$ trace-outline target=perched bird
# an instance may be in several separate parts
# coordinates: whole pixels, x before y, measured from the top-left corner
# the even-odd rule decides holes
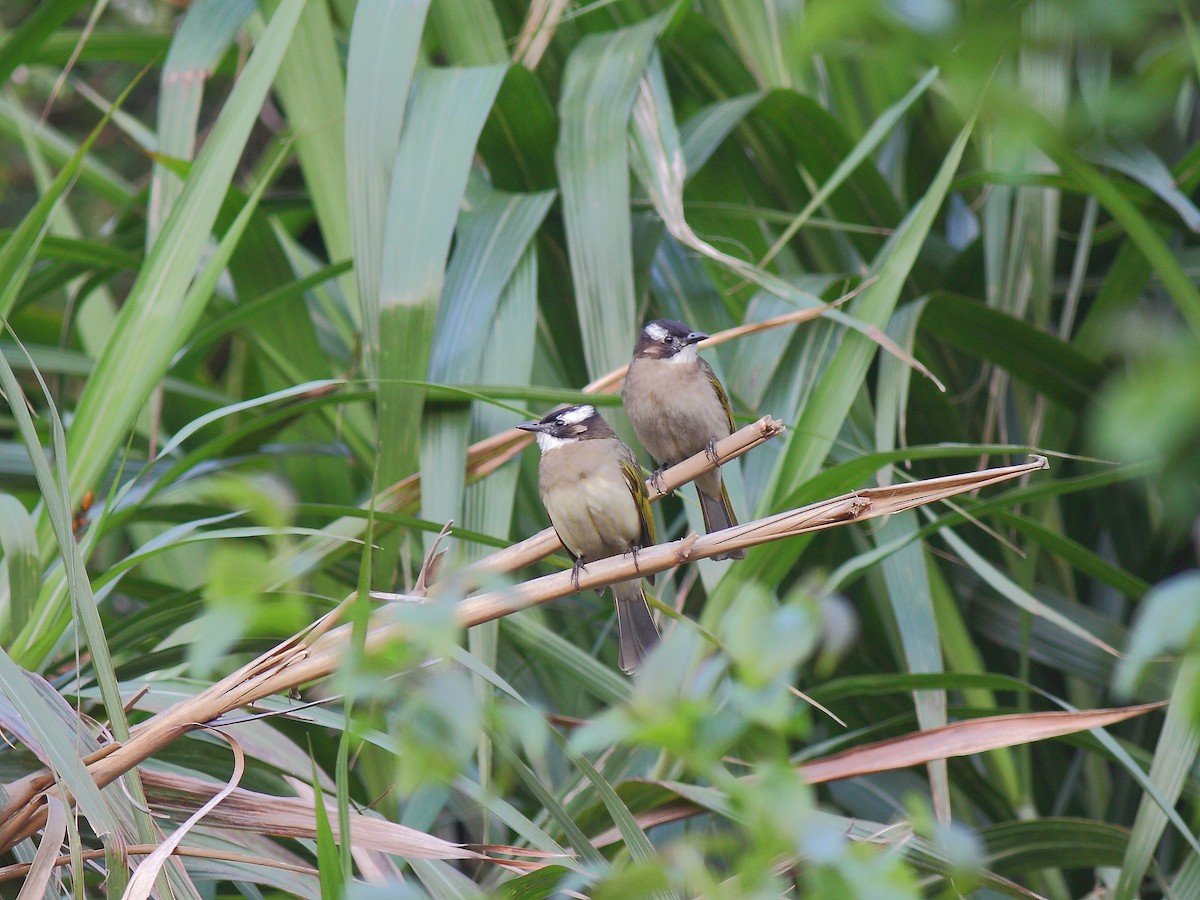
[[[728,397],[709,365],[698,356],[696,344],[709,336],[675,320],[659,319],[647,323],[640,333],[624,383],[622,394],[625,408],[639,440],[660,466],[659,471],[705,450],[715,461],[715,443],[733,433],[733,418]],[[738,524],[718,467],[695,479],[706,531],[710,533]],[[739,559],[744,557],[744,550],[733,550],[712,559]]]
[[[592,405],[583,404],[552,412],[541,420],[522,423],[516,427],[535,433],[541,453],[539,465],[539,494],[557,534],[574,560],[573,578],[577,589],[579,570],[588,562],[633,551],[655,544],[655,528],[645,484],[632,450],[621,441]],[[619,637],[619,667],[627,674],[634,674],[645,656],[660,639],[639,579],[612,584],[616,606]]]

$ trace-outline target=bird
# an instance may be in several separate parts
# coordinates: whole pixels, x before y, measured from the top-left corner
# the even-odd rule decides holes
[[[590,403],[553,411],[540,420],[521,423],[515,427],[535,434],[540,451],[538,487],[540,498],[554,528],[573,561],[572,578],[577,591],[580,570],[589,562],[619,554],[637,551],[656,542],[654,521],[642,473],[631,448],[623,442]],[[616,608],[619,639],[619,668],[628,675],[633,675],[660,638],[639,579],[612,584]]]
[[[663,470],[704,450],[717,463],[715,443],[733,433],[733,418],[727,394],[708,363],[699,357],[696,344],[709,336],[673,319],[656,319],[642,327],[624,382],[622,394],[625,409],[638,439],[660,466],[652,480],[656,481]],[[706,532],[710,533],[738,524],[719,468],[714,468],[695,479]],[[739,549],[711,557],[715,559],[744,559],[744,551]]]

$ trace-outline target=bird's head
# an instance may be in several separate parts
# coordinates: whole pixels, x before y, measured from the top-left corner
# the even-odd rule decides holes
[[[635,358],[653,358],[682,363],[694,360],[696,356],[696,344],[709,336],[705,333],[693,330],[679,321],[667,319],[659,319],[648,322],[641,331],[634,352]]]
[[[611,438],[615,434],[605,421],[591,404],[581,404],[554,411],[540,420],[520,423],[516,428],[534,433],[543,453],[581,440]]]

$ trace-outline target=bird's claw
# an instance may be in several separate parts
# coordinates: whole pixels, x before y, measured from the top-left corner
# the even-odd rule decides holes
[[[714,439],[710,439],[706,445],[704,451],[706,457],[715,465],[719,466],[721,463],[721,458],[717,452],[716,447],[716,442]]]
[[[579,580],[580,578],[580,573],[586,569],[580,558],[574,558],[571,574],[571,581],[573,588],[577,594],[580,590]]]
[[[671,492],[665,488],[663,477],[665,471],[665,467],[660,467],[651,475],[650,480],[651,486],[661,495],[666,495]]]

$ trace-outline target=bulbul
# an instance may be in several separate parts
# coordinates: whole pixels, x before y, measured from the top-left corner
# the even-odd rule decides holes
[[[555,530],[574,561],[573,577],[578,588],[578,570],[588,562],[640,549],[656,542],[654,523],[643,476],[631,449],[621,441],[592,405],[583,404],[552,412],[541,420],[522,423],[516,427],[535,433],[541,453],[539,465],[539,494]],[[639,580],[612,584],[616,606],[619,637],[619,667],[627,674],[633,674],[660,639]]]
[[[675,320],[659,319],[647,323],[641,330],[625,380],[622,395],[626,411],[639,440],[662,468],[672,466],[704,450],[715,458],[715,443],[733,432],[732,412],[726,393],[710,366],[698,356],[696,344],[709,336]],[[718,467],[695,479],[706,531],[710,533],[738,524]],[[744,557],[744,550],[733,550],[712,559],[739,559]]]

